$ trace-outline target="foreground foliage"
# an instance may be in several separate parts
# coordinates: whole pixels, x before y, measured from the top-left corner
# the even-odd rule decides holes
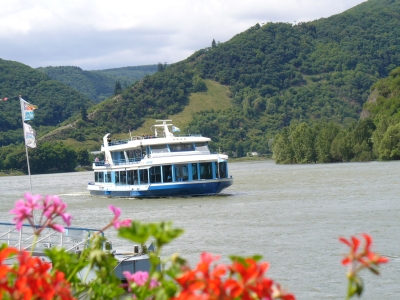
[[[169,258],[160,260],[161,248],[182,234],[183,230],[174,228],[170,222],[150,223],[146,224],[128,219],[120,220],[121,210],[113,206],[108,206],[114,216],[108,224],[91,238],[88,247],[79,254],[67,252],[61,248],[46,249],[45,254],[50,259],[51,264],[32,256],[33,248],[30,253],[3,245],[0,251],[0,298],[13,299],[78,299],[82,297],[86,299],[114,299],[127,294],[134,299],[196,299],[200,300],[213,299],[269,299],[294,300],[295,296],[287,292],[274,280],[265,276],[269,263],[260,261],[261,256],[245,257],[231,256],[231,264],[217,264],[219,257],[206,252],[201,254],[200,261],[195,268],[191,268],[184,259],[176,255]],[[34,245],[43,229],[48,225],[61,233],[66,229],[56,221],[61,218],[69,227],[72,218],[66,211],[67,205],[57,196],[43,196],[26,193],[11,212],[15,216],[14,220],[19,229],[24,221],[33,225],[33,214],[39,212],[40,221],[34,232]],[[155,252],[148,252],[151,265],[149,272],[140,271],[133,274],[127,271],[123,272],[127,282],[123,285],[113,272],[117,262],[110,252],[103,249],[103,244],[106,240],[101,233],[113,226],[121,238],[143,245],[150,240],[155,243]],[[341,242],[349,246],[350,252],[342,261],[342,265],[349,266],[347,300],[356,295],[361,296],[363,289],[363,283],[359,274],[361,270],[368,269],[378,275],[379,265],[389,260],[371,251],[372,238],[364,233],[365,245],[360,251],[360,241],[356,236],[350,239],[340,238]],[[18,257],[15,264],[6,264],[5,261],[14,256]],[[91,269],[97,276],[91,281],[86,280]]]

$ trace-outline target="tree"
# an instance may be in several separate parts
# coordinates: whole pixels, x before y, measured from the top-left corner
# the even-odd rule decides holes
[[[293,149],[292,147],[289,128],[285,127],[281,132],[281,133],[276,135],[274,139],[272,150],[273,150],[273,154],[272,158],[274,159],[276,163],[280,163],[284,164],[293,163],[294,157]]]
[[[244,155],[244,149],[243,144],[242,142],[238,142],[236,145],[236,156],[239,157],[243,157]]]
[[[389,127],[383,136],[379,146],[379,159],[384,160],[396,160],[400,159],[400,123],[393,126],[389,126]]]
[[[89,152],[85,149],[78,149],[77,151],[76,149],[77,159],[77,163],[82,166],[85,166],[90,165],[89,156]]]
[[[295,159],[297,163],[306,163],[315,162],[315,152],[314,147],[315,135],[314,130],[306,123],[304,122],[298,125],[297,125],[291,135],[292,137],[292,147],[294,154]]]
[[[159,62],[157,67],[157,71],[160,72],[162,72],[164,69],[164,65],[160,62]]]
[[[85,106],[82,105],[81,108],[81,116],[82,120],[86,122],[88,120],[87,115],[87,111],[85,107]]]
[[[353,148],[354,147],[353,136],[352,132],[349,130],[341,130],[343,131],[339,132],[333,141],[331,147],[331,153],[333,158],[337,161],[342,161],[349,162],[354,157],[354,153]]]
[[[118,81],[115,83],[114,94],[115,95],[117,95],[121,93],[122,91],[122,87],[120,81]]]
[[[315,147],[317,158],[317,162],[321,163],[325,163],[332,162],[333,158],[331,152],[331,146],[333,141],[340,130],[339,126],[332,122],[327,123],[329,124],[324,124],[317,127],[317,137],[315,143]]]
[[[211,47],[214,48],[218,47],[217,46],[214,38],[212,41]]]

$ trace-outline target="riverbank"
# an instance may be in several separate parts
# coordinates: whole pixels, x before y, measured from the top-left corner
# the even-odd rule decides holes
[[[241,157],[239,158],[229,157],[229,163],[242,162],[259,161],[266,161],[271,160],[273,159],[269,156],[252,156],[250,157]]]
[[[15,170],[7,170],[5,171],[0,171],[0,177],[7,176],[20,176],[25,174],[21,171]]]

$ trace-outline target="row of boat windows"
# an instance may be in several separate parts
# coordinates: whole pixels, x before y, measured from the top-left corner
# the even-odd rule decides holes
[[[185,143],[173,144],[157,145],[149,146],[150,153],[166,153],[171,152],[192,151],[209,151],[208,146],[209,145],[205,142],[201,143]]]
[[[144,155],[148,154],[165,153],[175,152],[194,151],[209,152],[208,144],[209,143],[205,142],[200,143],[190,143],[168,144],[148,146],[142,150],[140,149],[135,150],[131,150],[124,152],[112,152],[113,161],[128,160],[129,162],[136,161],[140,161]]]
[[[133,185],[155,183],[173,182],[210,179],[223,178],[228,178],[227,166],[227,162],[206,162],[204,163],[174,164],[170,165],[155,166],[148,169],[131,170],[121,171],[108,171],[94,172],[95,176],[95,182],[106,183],[112,183],[124,185]]]

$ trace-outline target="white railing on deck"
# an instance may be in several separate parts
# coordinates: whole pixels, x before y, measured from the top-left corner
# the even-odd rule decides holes
[[[64,248],[68,251],[75,252],[80,251],[87,247],[89,239],[99,230],[84,228],[66,227],[64,233],[61,233],[49,227],[44,229],[35,244],[34,248],[36,252],[42,252],[44,249],[54,247]],[[17,230],[15,224],[9,223],[4,223],[0,222],[0,243],[15,247],[19,250],[31,250],[34,239],[34,231],[31,225],[23,225],[21,230]]]

